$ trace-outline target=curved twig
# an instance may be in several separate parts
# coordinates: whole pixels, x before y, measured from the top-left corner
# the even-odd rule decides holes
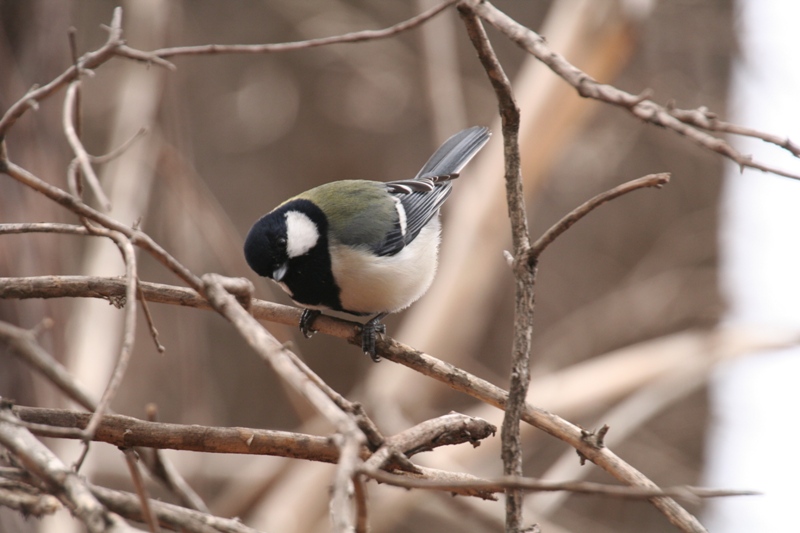
[[[547,246],[577,222],[599,206],[613,199],[638,189],[649,187],[660,188],[669,182],[670,173],[660,173],[658,174],[651,174],[622,184],[609,190],[597,195],[574,209],[550,228],[538,239],[534,243],[528,251],[526,261],[531,264],[535,262]]]
[[[192,55],[241,54],[258,54],[284,52],[336,44],[360,42],[388,38],[416,27],[440,13],[459,0],[446,0],[440,4],[404,21],[380,30],[363,30],[335,36],[325,37],[293,42],[249,45],[221,45],[217,44],[207,45],[173,47],[154,50],[149,54],[162,58]]]

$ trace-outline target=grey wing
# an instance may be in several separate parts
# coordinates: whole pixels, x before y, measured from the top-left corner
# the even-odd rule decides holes
[[[379,246],[374,249],[375,253],[382,256],[393,255],[397,253],[414,240],[426,224],[437,215],[441,206],[450,194],[452,185],[449,181],[435,185],[427,179],[429,186],[424,189],[414,189],[409,193],[404,181],[395,187],[395,183],[387,183],[389,190],[397,204],[398,218],[394,227]],[[422,183],[420,180],[415,183]]]
[[[444,142],[429,159],[418,173],[414,179],[390,182],[386,184],[390,192],[398,204],[398,218],[394,228],[387,235],[383,242],[373,250],[378,255],[395,255],[413,240],[430,220],[437,215],[440,208],[451,192],[451,182],[471,159],[486,143],[490,136],[489,128],[476,126],[460,131]]]

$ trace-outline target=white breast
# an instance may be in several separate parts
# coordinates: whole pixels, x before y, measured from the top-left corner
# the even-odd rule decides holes
[[[341,290],[340,297],[343,308],[350,311],[368,314],[375,314],[383,312],[395,312],[406,308],[422,296],[429,288],[436,272],[440,229],[438,217],[434,217],[410,244],[393,256],[376,257],[369,252],[340,245],[331,245],[331,255],[334,277]]]

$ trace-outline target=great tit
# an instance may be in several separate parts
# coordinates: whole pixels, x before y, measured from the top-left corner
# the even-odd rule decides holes
[[[359,316],[376,315],[362,327],[362,350],[377,362],[375,343],[377,333],[386,333],[381,320],[388,314],[405,309],[422,296],[431,285],[436,269],[440,236],[439,209],[451,192],[452,182],[467,163],[488,141],[490,133],[486,127],[472,127],[457,133],[442,144],[413,179],[388,182],[361,180],[341,180],[315,187],[284,202],[254,223],[245,240],[244,253],[248,264],[258,275],[271,278],[298,304],[305,308],[299,326],[306,338],[313,334],[312,323],[322,309],[340,311]]]

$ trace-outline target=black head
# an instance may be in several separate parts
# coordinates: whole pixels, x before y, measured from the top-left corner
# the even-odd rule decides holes
[[[260,276],[267,277],[279,282],[296,302],[313,306],[323,306],[335,309],[340,307],[337,287],[333,279],[327,234],[329,224],[324,214],[313,202],[303,199],[297,199],[286,203],[260,218],[251,228],[245,240],[244,252],[247,263]]]

